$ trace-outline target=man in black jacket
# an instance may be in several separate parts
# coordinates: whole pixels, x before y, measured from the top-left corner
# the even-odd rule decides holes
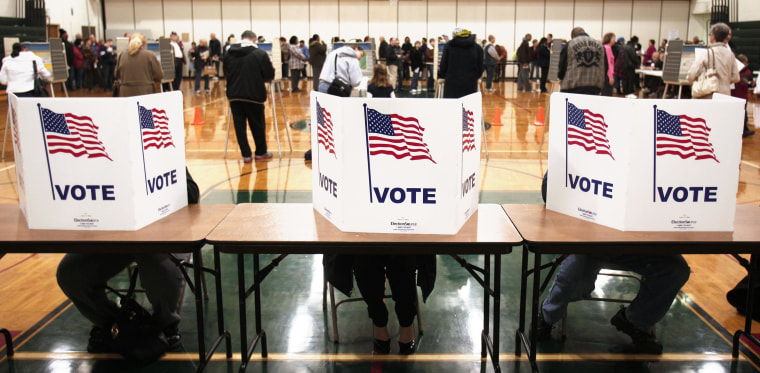
[[[254,157],[258,160],[269,159],[273,157],[272,152],[267,152],[264,105],[267,98],[265,83],[274,79],[274,69],[267,53],[255,45],[256,35],[249,29],[242,34],[240,43],[231,46],[224,60],[224,73],[227,80],[227,88],[226,93],[230,103],[238,143],[245,163],[250,163],[252,159],[252,153],[246,136],[246,120],[248,121],[256,147]]]
[[[314,34],[310,42],[309,49],[309,62],[312,66],[313,72],[313,90],[318,92],[319,81],[319,77],[325,61],[326,57],[326,53],[327,47],[325,43],[321,40],[318,34]]]
[[[445,79],[444,92],[444,98],[459,98],[478,91],[478,80],[482,74],[484,67],[483,59],[484,55],[483,50],[478,43],[475,42],[475,37],[469,30],[458,28],[453,31],[453,37],[450,41],[446,43],[440,63],[438,76]]]
[[[73,45],[68,39],[68,34],[66,30],[60,28],[59,33],[64,45],[66,56],[66,61],[68,72],[68,77],[65,83],[66,89],[70,91],[74,90],[73,84],[74,78],[74,68],[73,70],[74,63],[73,59],[74,59]]]

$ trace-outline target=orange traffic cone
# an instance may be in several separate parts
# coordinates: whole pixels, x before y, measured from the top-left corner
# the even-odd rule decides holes
[[[198,106],[195,106],[195,110],[194,119],[192,123],[190,124],[195,125],[203,125],[206,123],[202,120],[200,110]]]
[[[535,126],[544,126],[545,122],[544,121],[544,111],[542,106],[540,106],[539,109],[537,117],[535,122]]]
[[[501,119],[500,109],[498,106],[495,108],[494,119],[491,124],[493,126],[503,126],[503,122],[502,124]]]

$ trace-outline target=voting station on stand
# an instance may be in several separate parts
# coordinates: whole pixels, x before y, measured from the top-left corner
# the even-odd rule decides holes
[[[187,205],[187,195],[185,169],[184,124],[181,92],[172,92],[135,97],[116,98],[19,98],[10,93],[11,121],[20,206],[31,229],[44,229],[136,230],[176,211]]]
[[[480,92],[458,99],[419,99],[343,98],[313,91],[311,95],[311,116],[313,187],[313,208],[343,231],[356,232],[393,233],[456,234],[469,217],[476,213],[479,193],[480,146],[481,138],[480,126],[482,115]]]
[[[549,142],[547,209],[621,230],[644,231],[733,231],[741,154],[744,100],[717,94],[710,100],[630,100],[619,98],[558,93],[551,96],[551,128]]]

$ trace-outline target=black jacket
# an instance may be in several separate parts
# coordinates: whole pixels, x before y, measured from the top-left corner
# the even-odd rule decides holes
[[[309,63],[314,67],[321,68],[324,64],[326,56],[326,52],[327,48],[325,43],[320,40],[311,42],[309,46]]]
[[[483,71],[484,66],[483,59],[483,49],[475,41],[474,35],[466,38],[460,37],[455,37],[446,44],[441,59],[439,70],[439,76],[445,78],[444,93],[444,98],[459,98],[478,91],[478,87],[477,82]]]
[[[395,47],[391,45],[389,45],[386,49],[386,63],[387,65],[391,65],[398,64],[399,62],[399,58],[398,56],[402,54],[402,52],[401,48],[397,46]]]
[[[537,65],[540,67],[549,67],[550,64],[551,52],[548,46],[542,44],[538,46],[537,53]]]
[[[224,73],[227,83],[227,87],[226,92],[228,99],[241,99],[250,100],[263,103],[267,98],[267,94],[265,82],[271,81],[274,77],[274,69],[267,53],[259,48],[246,43],[245,45],[235,44],[231,46],[224,60]]]

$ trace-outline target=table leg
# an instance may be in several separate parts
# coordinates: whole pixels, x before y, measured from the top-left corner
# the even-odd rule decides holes
[[[493,336],[492,334],[493,343],[492,360],[495,372],[497,373],[501,372],[499,360],[499,346],[500,338],[499,340],[500,322],[500,295],[501,291],[500,286],[501,262],[501,254],[494,254],[494,269],[493,274],[494,290],[493,295],[494,299],[493,310]]]
[[[736,332],[733,337],[732,356],[736,359],[739,355],[739,348],[741,344],[740,338],[743,334],[751,343],[760,346],[760,341],[752,335],[752,326],[754,307],[754,287],[757,279],[754,274],[758,267],[758,264],[753,254],[751,256],[748,271],[748,289],[745,312],[745,328]]]
[[[481,358],[487,358],[488,352],[489,337],[490,319],[490,311],[491,313],[490,304],[490,255],[486,254],[484,257],[484,273],[483,277],[484,301],[484,310],[483,317],[484,323],[481,340]]]
[[[537,313],[540,308],[539,302],[540,282],[541,254],[537,252],[534,255],[533,290],[532,288],[533,294],[531,304],[531,329],[529,338],[530,340],[530,355],[529,359],[533,368],[533,372],[538,372],[536,361],[536,349],[537,319]]]
[[[214,266],[215,276],[216,296],[218,320],[218,331],[220,336],[224,334],[226,343],[226,356],[228,359],[232,358],[232,350],[231,337],[228,331],[225,330],[225,326],[223,312],[224,311],[221,278],[222,280],[220,258],[220,251],[215,247],[213,248],[214,254]]]
[[[254,276],[255,280],[254,287],[255,316],[257,339],[261,338],[261,353],[263,358],[266,358],[268,354],[267,350],[266,335],[262,327],[260,285],[263,280],[260,276],[259,254],[254,254]]]
[[[196,285],[194,293],[195,297],[198,340],[198,347],[200,363],[201,365],[205,365],[206,358],[205,339],[204,319],[203,314],[203,301],[200,289],[196,286],[201,283],[202,269],[199,264],[200,262],[201,249],[199,248],[193,251],[193,262],[195,266],[193,270],[194,282]],[[217,278],[217,284],[219,281]]]
[[[525,337],[525,321],[526,315],[527,293],[528,260],[528,248],[524,244],[522,251],[521,283],[519,314],[519,319],[518,328],[516,332],[515,347],[515,355],[520,356],[523,343],[528,340]]]
[[[244,254],[237,254],[238,266],[238,279],[239,301],[240,336],[241,338],[241,357],[242,363],[240,369],[241,372],[245,371],[250,356],[248,353],[247,332],[246,309],[246,292],[244,268]]]

